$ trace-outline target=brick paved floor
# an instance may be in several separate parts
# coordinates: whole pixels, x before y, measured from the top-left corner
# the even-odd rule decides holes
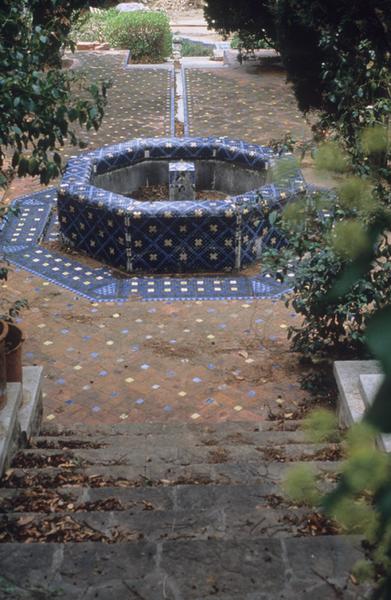
[[[190,135],[223,135],[253,143],[267,144],[271,139],[280,138],[289,131],[298,139],[310,139],[310,129],[299,112],[293,94],[285,83],[285,73],[279,69],[254,68],[237,68],[185,69],[188,106]]]
[[[94,304],[48,282],[14,269],[2,291],[3,298],[28,298],[31,308],[22,314],[21,324],[26,332],[25,363],[45,365],[44,418],[66,424],[83,421],[90,424],[126,421],[201,420],[255,420],[275,414],[292,418],[304,396],[298,384],[300,369],[296,358],[290,354],[285,328],[298,319],[279,301],[143,302],[134,300],[121,304]],[[191,74],[192,133],[204,135],[225,134],[263,142],[278,135],[291,123],[303,132],[305,125],[299,119],[289,91],[280,74],[248,79],[247,75],[226,69],[212,74],[197,71]],[[121,66],[123,54],[90,55],[80,57],[97,77],[110,73],[116,83],[110,92],[107,112],[101,131],[91,137],[91,147],[137,136],[168,134],[170,113],[167,102],[169,87],[168,72],[147,71],[124,71]],[[12,198],[38,187],[31,179],[14,182],[7,197]],[[264,115],[267,104],[271,114]],[[233,110],[226,108],[231,100]]]
[[[14,298],[27,295],[31,308],[23,313],[21,323],[26,333],[25,363],[45,365],[45,418],[67,424],[72,422],[113,423],[128,419],[132,421],[155,420],[191,420],[259,419],[267,417],[270,412],[281,414],[294,412],[303,396],[297,383],[299,372],[297,361],[289,352],[286,336],[286,326],[296,320],[294,314],[287,311],[281,301],[146,302],[132,301],[120,304],[94,304],[54,285],[21,271],[14,271],[2,292]]]

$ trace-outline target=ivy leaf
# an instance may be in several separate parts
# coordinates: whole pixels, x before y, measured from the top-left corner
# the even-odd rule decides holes
[[[268,218],[270,225],[274,225],[279,215],[277,211],[273,211],[269,214],[269,218]]]
[[[379,359],[382,364],[384,371],[391,374],[391,304],[378,312],[368,323],[366,335],[367,343],[372,353]]]
[[[386,377],[372,405],[369,409],[365,417],[367,421],[373,425],[380,431],[384,433],[391,433],[391,377]]]
[[[367,343],[374,356],[380,361],[386,376],[384,381],[372,405],[367,413],[366,418],[369,422],[378,427],[380,431],[387,433],[391,433],[391,306],[388,306],[377,312],[375,316],[371,319],[367,327],[366,336]]]
[[[360,253],[358,257],[346,266],[342,274],[338,279],[328,294],[321,301],[326,303],[335,301],[342,296],[346,295],[357,281],[370,270],[375,252],[375,246],[389,219],[386,219],[385,215],[381,215],[368,229],[368,245],[366,249]]]

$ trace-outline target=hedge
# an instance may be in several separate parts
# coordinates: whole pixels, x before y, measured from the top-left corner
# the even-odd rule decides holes
[[[168,16],[161,12],[144,11],[120,12],[114,9],[111,9],[97,13],[88,13],[81,16],[74,26],[72,33],[73,41],[108,42],[114,48],[129,49],[133,62],[153,63],[163,62],[172,54],[172,37]]]
[[[115,11],[108,11],[104,29],[106,41],[114,48],[120,48],[129,49],[132,57],[132,62],[162,62],[172,53],[172,36],[168,17],[164,13],[158,12],[136,11],[128,13],[123,13]]]

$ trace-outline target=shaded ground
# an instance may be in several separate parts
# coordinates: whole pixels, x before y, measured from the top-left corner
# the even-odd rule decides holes
[[[279,69],[270,69],[253,66],[245,67],[213,69],[186,69],[186,73],[189,113],[190,135],[223,135],[253,143],[267,144],[272,138],[280,138],[290,131],[297,140],[310,139],[310,129],[299,112],[293,94],[285,82],[285,72]]]

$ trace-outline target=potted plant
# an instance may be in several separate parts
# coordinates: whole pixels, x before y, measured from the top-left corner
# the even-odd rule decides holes
[[[2,377],[5,367],[6,378],[6,382],[22,382],[22,347],[24,340],[24,336],[22,330],[15,324],[14,319],[19,315],[20,311],[28,305],[26,300],[24,299],[14,301],[6,297],[2,297],[0,303],[0,389],[2,385]],[[0,224],[8,218],[8,213],[14,214],[18,214],[18,208],[0,203]],[[8,262],[4,256],[0,256],[0,280],[7,280],[8,276]],[[1,402],[1,390],[0,393],[0,409],[2,405]]]
[[[22,348],[24,340],[25,339],[21,328],[11,321],[6,323],[8,330],[5,337],[5,352],[6,378],[7,382],[22,382]]]
[[[7,395],[6,396],[7,387],[6,368],[5,345],[5,341],[8,330],[8,324],[4,321],[0,321],[0,411],[6,403]]]

